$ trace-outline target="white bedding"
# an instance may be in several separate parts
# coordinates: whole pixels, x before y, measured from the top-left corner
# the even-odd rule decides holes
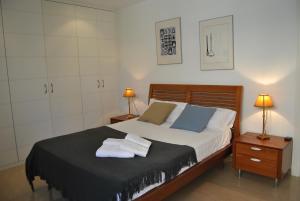
[[[197,133],[190,131],[169,128],[170,126],[167,122],[160,126],[149,123],[138,121],[135,119],[130,120],[110,125],[107,125],[112,128],[123,132],[137,135],[146,138],[164,142],[174,144],[182,145],[186,145],[194,148],[197,157],[197,161],[199,162],[210,155],[223,148],[230,143],[231,136],[231,132],[230,128],[226,129],[225,131],[206,129],[200,133]],[[165,182],[161,182],[147,187],[142,191],[134,194],[133,199],[137,198],[154,188],[160,185]],[[191,167],[186,167],[181,170],[179,174],[180,174]]]

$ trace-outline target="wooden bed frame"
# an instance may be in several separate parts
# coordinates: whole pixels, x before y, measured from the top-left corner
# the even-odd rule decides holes
[[[236,118],[232,130],[232,140],[236,137],[240,135],[240,127],[241,107],[243,86],[204,85],[196,85],[174,84],[150,84],[149,99],[154,98],[160,100],[183,102],[185,102],[196,105],[216,107],[226,108],[231,109],[237,112]],[[148,192],[135,200],[140,201],[160,201],[166,198],[175,192],[195,179],[213,166],[223,163],[224,158],[231,153],[232,142],[229,145],[206,158],[191,168],[170,181],[159,186]]]

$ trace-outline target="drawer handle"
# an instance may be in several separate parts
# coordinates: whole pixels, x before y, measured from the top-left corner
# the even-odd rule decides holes
[[[261,151],[263,149],[256,147],[251,147],[250,149],[254,151]]]
[[[259,162],[257,163],[261,162],[261,160],[256,158],[250,158],[250,160],[254,162]]]

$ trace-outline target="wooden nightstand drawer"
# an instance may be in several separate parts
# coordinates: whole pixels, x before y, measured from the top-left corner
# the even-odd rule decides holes
[[[255,173],[260,174],[266,176],[272,177],[276,177],[277,173],[277,162],[272,160],[270,160],[263,158],[254,157],[242,154],[237,154],[236,157],[236,161],[237,165],[240,169]]]
[[[275,183],[277,184],[278,180],[282,178],[289,170],[291,167],[293,141],[285,141],[283,137],[275,136],[270,135],[270,138],[266,140],[261,140],[256,137],[260,134],[248,132],[236,138],[235,138],[233,146],[233,165],[236,170],[238,170],[240,176],[241,171],[247,171],[270,177],[275,179]]]
[[[264,147],[256,145],[253,145],[241,143],[237,143],[236,146],[236,150],[237,154],[244,154],[250,156],[266,159],[270,160],[277,161],[278,155],[278,150]]]

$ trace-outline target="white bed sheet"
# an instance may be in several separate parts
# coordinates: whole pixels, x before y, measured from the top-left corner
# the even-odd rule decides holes
[[[200,133],[197,133],[190,131],[168,128],[172,125],[165,123],[160,126],[149,123],[138,121],[134,119],[110,125],[107,125],[112,128],[123,132],[137,135],[146,138],[164,142],[174,144],[182,145],[186,145],[191,147],[195,150],[198,163],[210,155],[223,148],[229,144],[231,139],[231,132],[230,128],[224,131],[206,129]],[[142,191],[134,194],[133,199],[137,198],[156,187],[164,183],[162,182],[151,185],[147,187]],[[191,167],[185,167],[181,169],[178,175],[190,168]],[[162,171],[162,175],[164,179],[164,174]]]

